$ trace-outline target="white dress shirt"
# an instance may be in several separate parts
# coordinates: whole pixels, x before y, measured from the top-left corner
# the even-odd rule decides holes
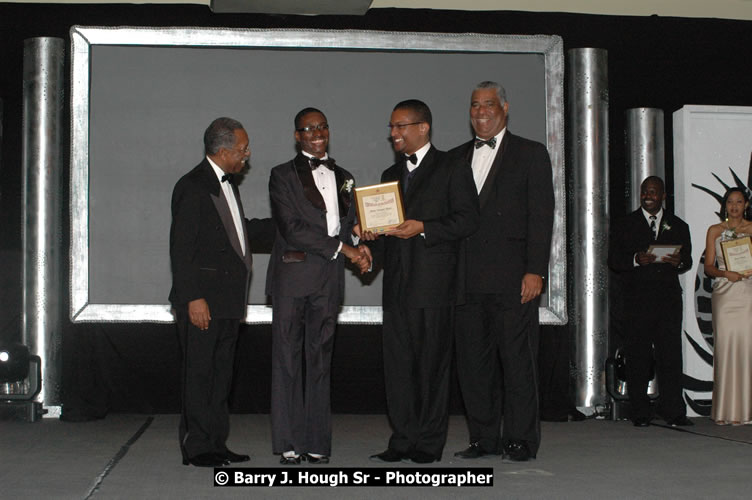
[[[503,137],[506,131],[506,126],[495,136],[496,142],[494,149],[485,145],[473,151],[472,166],[473,175],[478,194],[480,193],[490,171],[491,167],[500,148]]]
[[[663,214],[663,207],[655,215],[656,219],[655,220],[655,225],[654,238],[657,238],[660,228],[660,226]],[[643,207],[642,211],[645,218],[649,226],[652,223],[650,218],[652,214],[648,213]]]
[[[312,170],[314,182],[324,201],[326,209],[327,233],[330,237],[338,238],[341,227],[340,222],[338,193],[335,173],[323,164]],[[341,241],[332,259],[336,259],[342,248],[342,243]],[[301,151],[303,155],[310,159],[315,157],[305,151]],[[326,154],[320,159],[324,160],[328,159],[328,154]]]
[[[430,141],[414,153],[418,159],[416,165],[409,161],[405,161],[409,172],[411,172],[420,166],[423,158],[424,158],[431,146]]]

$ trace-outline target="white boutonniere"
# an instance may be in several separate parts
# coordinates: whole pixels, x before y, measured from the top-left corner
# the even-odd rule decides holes
[[[347,179],[343,184],[340,190],[340,191],[351,192],[352,188],[354,184],[354,180],[352,179]]]
[[[671,226],[666,222],[664,221],[661,226],[662,231],[669,231],[671,230]]]
[[[735,229],[727,229],[722,232],[721,237],[722,241],[731,240],[736,239],[737,235],[736,234]]]

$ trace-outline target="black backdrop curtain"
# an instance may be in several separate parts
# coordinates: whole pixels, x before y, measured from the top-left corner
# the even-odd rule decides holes
[[[0,100],[4,102],[0,194],[0,341],[20,340],[22,180],[21,175],[21,141],[23,40],[41,35],[67,39],[70,25],[137,26],[173,26],[348,29],[513,34],[557,34],[563,37],[565,49],[584,47],[606,48],[609,60],[611,216],[624,214],[624,110],[635,107],[657,107],[665,111],[668,193],[672,193],[672,140],[671,114],[685,104],[752,105],[752,74],[749,70],[749,49],[752,45],[752,22],[722,20],[509,12],[474,12],[396,9],[375,9],[362,16],[274,16],[243,14],[212,14],[208,7],[191,5],[106,5],[0,4]],[[63,401],[67,412],[101,416],[108,411],[133,412],[179,412],[179,352],[173,325],[141,324],[65,324],[63,339]],[[381,362],[380,326],[340,325],[334,354],[332,404],[335,412],[380,413],[385,411]],[[270,325],[242,326],[237,355],[232,407],[237,412],[267,412],[269,405],[269,381]],[[569,341],[567,327],[544,327],[540,360],[542,406],[545,412],[558,415],[568,407]],[[454,414],[462,410],[455,380],[451,404]],[[411,91],[419,97],[420,88]]]

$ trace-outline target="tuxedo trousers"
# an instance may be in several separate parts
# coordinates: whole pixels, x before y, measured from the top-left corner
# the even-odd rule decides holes
[[[388,413],[393,432],[388,447],[404,455],[417,450],[440,460],[446,440],[448,425],[448,402],[451,353],[452,307],[411,308],[401,301],[397,306],[385,309],[383,315],[383,332],[382,336],[386,394]]]
[[[455,309],[455,337],[457,372],[467,417],[471,443],[477,442],[486,453],[499,453],[504,445],[511,441],[525,441],[532,455],[536,456],[540,442],[540,425],[537,362],[539,341],[538,299],[519,305],[519,295],[513,300],[502,294],[469,293],[466,297],[466,302]],[[501,431],[502,407],[503,411],[503,432]]]
[[[231,388],[234,361],[239,325],[239,319],[212,319],[207,330],[201,330],[192,324],[186,311],[177,311],[178,336],[182,352],[182,373],[181,382],[182,406],[179,433],[180,444],[183,457],[189,459],[204,453],[225,453],[227,449],[225,444],[229,434],[229,415],[228,400]]]
[[[625,332],[626,366],[627,385],[631,408],[631,418],[651,418],[652,414],[647,390],[650,379],[650,372],[654,362],[657,376],[659,394],[656,411],[659,415],[668,420],[686,415],[686,406],[682,397],[682,380],[683,374],[682,351],[682,334],[681,330],[683,310],[681,290],[668,290],[655,288],[654,293],[629,294],[625,296],[625,317],[627,322]]]
[[[273,296],[271,402],[272,444],[274,453],[279,454],[289,451],[299,454],[312,453],[330,456],[331,452],[331,405],[330,401],[331,365],[337,314],[339,309],[339,285],[336,272],[331,274],[314,294],[302,297]]]

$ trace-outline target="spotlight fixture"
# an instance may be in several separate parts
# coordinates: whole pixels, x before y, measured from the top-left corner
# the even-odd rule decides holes
[[[0,419],[16,418],[20,417],[25,421],[33,422],[37,420],[48,411],[43,409],[41,403],[33,400],[39,393],[41,389],[41,357],[30,354],[29,348],[23,344],[15,343],[6,344],[0,343]]]
[[[4,345],[0,345],[0,383],[12,383],[25,380],[28,376],[30,355],[28,347],[24,345],[15,343]]]

